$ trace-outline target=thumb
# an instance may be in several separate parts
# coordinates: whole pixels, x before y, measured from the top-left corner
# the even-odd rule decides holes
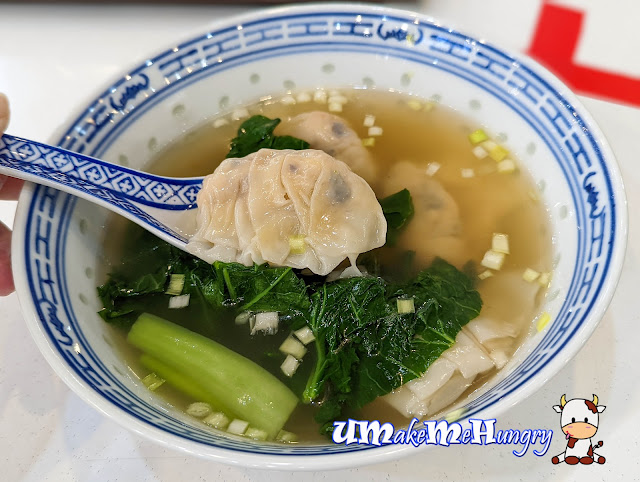
[[[11,232],[9,228],[0,222],[0,296],[6,296],[14,291],[14,284],[11,266],[11,258],[10,254],[11,242]]]
[[[8,126],[10,114],[10,110],[8,100],[4,94],[0,93],[0,135],[5,131]]]

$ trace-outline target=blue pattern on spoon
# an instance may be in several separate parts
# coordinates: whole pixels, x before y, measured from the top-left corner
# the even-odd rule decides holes
[[[5,134],[0,139],[0,174],[6,175],[49,186],[101,205],[137,223],[173,245],[183,249],[188,241],[163,214],[169,211],[182,211],[196,208],[196,196],[202,186],[202,178],[172,178],[159,176],[124,167],[61,148]]]

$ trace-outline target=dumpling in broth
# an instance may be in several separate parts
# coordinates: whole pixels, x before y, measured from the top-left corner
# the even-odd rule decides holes
[[[288,135],[308,141],[312,149],[319,149],[344,162],[357,174],[370,183],[375,179],[377,169],[369,151],[362,145],[362,141],[345,120],[338,116],[323,111],[314,111],[297,115],[291,119],[282,123],[276,132],[280,135]]]
[[[469,251],[462,235],[462,228],[459,210],[458,206],[452,196],[436,181],[422,169],[409,162],[399,162],[392,166],[384,183],[382,195],[387,196],[406,188],[410,191],[414,206],[414,218],[407,226],[399,241],[400,247],[417,252],[416,256],[421,263],[427,265],[431,263],[435,257],[440,257],[459,268],[463,266],[469,259]]]
[[[189,252],[207,261],[239,262],[246,265],[266,263],[308,269],[319,275],[327,275],[347,257],[354,263],[357,255],[383,245],[386,238],[386,221],[375,195],[369,185],[344,163],[319,150],[279,150],[264,149],[243,158],[233,158],[224,160],[213,174],[206,177],[198,197],[197,230],[186,247]]]
[[[511,271],[499,273],[483,281],[478,289],[483,300],[495,300],[484,304],[480,316],[472,320],[458,333],[454,345],[443,353],[422,376],[413,380],[384,396],[384,400],[407,417],[433,415],[453,402],[468,389],[477,377],[495,368],[500,369],[504,367],[515,349],[516,339],[527,327],[528,315],[534,308],[539,287],[536,283],[528,283],[522,279],[521,273]],[[494,303],[501,298],[513,300],[512,304]]]

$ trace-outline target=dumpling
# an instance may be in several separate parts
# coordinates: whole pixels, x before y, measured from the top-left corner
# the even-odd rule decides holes
[[[388,196],[405,188],[410,191],[414,206],[414,218],[408,223],[403,235],[399,241],[400,247],[415,251],[417,259],[423,264],[429,264],[437,256],[460,268],[469,260],[469,253],[462,235],[461,221],[458,206],[450,194],[436,181],[426,174],[425,170],[409,162],[400,162],[394,164],[391,168],[383,186],[382,197]]]
[[[478,376],[494,368],[494,362],[481,345],[474,339],[461,331],[457,336],[454,344],[437,359],[422,376],[409,382],[383,397],[386,402],[407,417],[420,417],[436,413],[452,403],[467,389]]]
[[[368,150],[362,145],[362,141],[354,130],[350,128],[346,121],[338,116],[323,111],[314,111],[297,115],[291,119],[282,123],[277,129],[278,135],[288,135],[302,139],[308,142],[313,149],[319,149],[344,162],[357,174],[363,178],[369,183],[373,182],[376,176],[376,166]]]
[[[495,300],[501,297],[512,300],[511,305],[485,303],[479,316],[464,326],[457,336],[454,345],[443,353],[429,368],[423,375],[409,382],[383,397],[385,401],[407,417],[433,415],[455,401],[472,383],[477,377],[495,368],[502,369],[514,350],[516,338],[521,335],[527,324],[526,313],[530,313],[534,308],[539,287],[536,283],[529,283],[523,280],[521,274],[512,271],[499,273],[483,281],[478,289],[483,300]]]
[[[264,263],[310,270],[318,275],[327,275],[347,257],[353,264],[359,254],[384,245],[386,238],[386,221],[375,195],[370,186],[344,163],[319,150],[279,150],[263,149],[243,158],[232,158],[224,160],[213,174],[206,177],[198,196],[197,229],[186,247],[189,252],[207,261],[238,262],[247,265]]]
[[[526,315],[534,310],[540,286],[536,283],[530,283],[523,280],[521,272],[509,271],[503,271],[483,281],[478,288],[480,294],[483,300],[488,300],[484,304],[480,315],[463,327],[463,331],[474,337],[485,349],[494,362],[497,368],[502,368],[510,357],[512,353],[518,337],[526,330],[529,320]],[[502,297],[512,301],[508,304],[492,302],[490,300],[497,300]]]
[[[428,413],[427,405],[410,390],[404,385],[381,397],[383,400],[407,418],[414,417],[422,418],[424,416]]]

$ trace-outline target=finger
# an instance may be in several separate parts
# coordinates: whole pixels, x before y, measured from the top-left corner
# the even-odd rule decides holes
[[[0,296],[5,296],[14,291],[14,284],[11,266],[10,254],[11,236],[11,232],[7,226],[0,222]],[[1,176],[0,183],[0,199],[16,199],[22,186],[22,181]],[[4,133],[8,125],[10,113],[8,99],[4,94],[0,93],[0,134]]]
[[[10,252],[11,238],[11,232],[7,226],[0,222],[0,296],[6,296],[14,291],[14,284],[11,266]]]
[[[4,176],[0,176],[0,200],[17,200],[23,185],[24,181],[14,178]]]
[[[10,110],[9,103],[7,98],[4,94],[0,93],[0,134],[4,133],[8,127],[10,114]]]

